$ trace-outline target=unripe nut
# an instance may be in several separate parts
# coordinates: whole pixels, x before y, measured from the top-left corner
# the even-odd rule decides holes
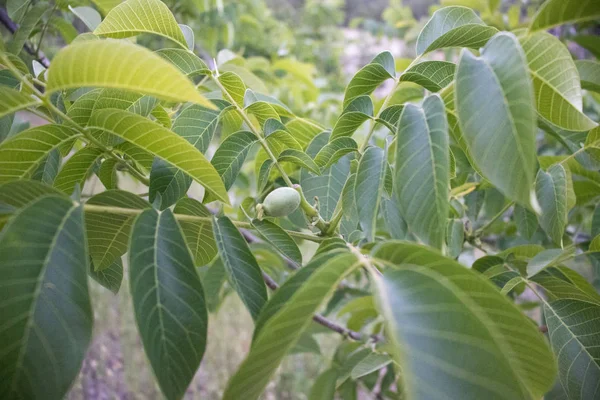
[[[297,209],[301,201],[300,194],[295,189],[287,187],[283,187],[274,190],[267,195],[262,204],[265,214],[272,217],[283,217],[288,215]]]

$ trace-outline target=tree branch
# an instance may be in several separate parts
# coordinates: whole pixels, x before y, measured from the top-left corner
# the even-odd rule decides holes
[[[10,32],[14,34],[18,30],[18,26],[9,16],[5,8],[0,6],[0,21]],[[35,51],[30,44],[26,43],[24,46],[25,51],[34,57],[46,68],[50,67],[50,62],[47,58],[42,51]]]

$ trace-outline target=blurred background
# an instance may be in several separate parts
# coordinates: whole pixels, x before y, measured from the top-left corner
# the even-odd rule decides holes
[[[179,22],[192,28],[195,38],[195,51],[213,67],[236,72],[252,90],[274,96],[290,107],[297,115],[317,121],[324,126],[332,126],[341,111],[344,88],[354,73],[381,51],[389,50],[396,59],[396,69],[401,72],[415,56],[415,41],[421,29],[433,11],[442,6],[465,5],[475,9],[486,23],[505,30],[518,28],[535,12],[543,0],[164,0]],[[95,318],[94,338],[80,375],[69,395],[68,399],[152,399],[161,397],[145,357],[135,324],[126,277],[117,296],[99,285],[92,284]],[[224,277],[207,276],[208,269],[199,269],[204,279],[215,279],[214,285],[206,289],[212,311],[206,352],[200,368],[186,395],[190,399],[220,399],[229,378],[246,355],[252,336],[252,319],[237,297],[228,290]],[[340,336],[315,326],[285,360],[263,396],[264,399],[307,399],[315,379],[334,362],[343,363],[345,355],[353,348],[338,347],[343,340]],[[50,23],[41,49],[52,59],[52,55],[77,35],[91,29],[83,10],[70,11],[61,6],[57,9],[70,24]],[[279,280],[285,279],[287,273],[283,260],[273,252],[255,244],[253,250],[262,267]],[[355,385],[339,391],[344,399],[370,399],[376,397],[369,388]],[[141,35],[137,41],[153,50],[169,45],[159,37]],[[102,191],[102,185],[93,177],[84,188],[84,197]],[[93,5],[102,13],[101,1],[76,0],[68,3],[84,8]],[[423,89],[414,84],[414,91],[404,90],[405,101],[421,98]],[[329,318],[348,319],[334,305],[325,310]],[[586,51],[574,42],[568,42],[572,52],[584,59]],[[236,186],[242,188],[253,172],[251,168],[237,180]],[[20,128],[42,122],[21,116]],[[374,95],[382,99],[392,87],[383,86]],[[302,249],[306,259],[316,250],[307,243]],[[9,8],[19,2],[14,0],[0,0],[0,5]],[[567,27],[553,33],[563,37],[570,35]],[[490,216],[494,214],[493,205],[488,204]],[[450,48],[445,55],[451,58],[454,50]],[[473,254],[460,261],[468,264]],[[229,134],[225,123],[221,135]],[[128,190],[136,191],[133,182]]]

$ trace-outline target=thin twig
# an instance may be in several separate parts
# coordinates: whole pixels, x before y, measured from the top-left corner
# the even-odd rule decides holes
[[[10,32],[14,34],[18,29],[18,25],[9,17],[7,12],[4,7],[0,7],[0,21]],[[47,68],[50,66],[50,62],[43,52],[39,51],[35,51],[27,42],[24,46],[25,51],[37,59],[43,66]]]

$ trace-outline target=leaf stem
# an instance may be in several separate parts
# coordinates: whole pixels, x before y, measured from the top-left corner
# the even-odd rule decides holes
[[[134,209],[111,206],[106,206],[84,203],[84,210],[88,212],[108,214],[129,215],[137,215],[144,211],[143,209]],[[212,223],[212,217],[206,217],[184,214],[174,214],[177,220],[184,221],[195,222]],[[286,230],[289,235],[301,239],[312,241],[317,243],[322,242],[325,238],[314,235],[301,232]],[[236,227],[246,229],[254,229],[253,225],[249,222],[241,221],[232,221]]]

